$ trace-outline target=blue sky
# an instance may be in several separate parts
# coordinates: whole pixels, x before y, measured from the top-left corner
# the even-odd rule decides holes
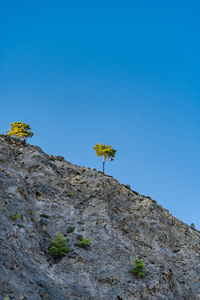
[[[130,184],[132,188],[142,194],[149,195],[174,215],[188,224],[194,223],[200,229],[200,195],[199,191],[200,169],[200,38],[199,1],[70,1],[8,1],[0,4],[0,106],[1,110],[0,125],[1,133],[5,133],[12,121],[20,121],[28,123],[32,128],[34,135],[30,142],[40,146],[49,154],[63,155],[65,159],[75,164],[101,169],[102,160],[97,158],[91,147],[97,142],[111,145],[117,152],[115,160],[106,164],[106,172],[125,184]]]

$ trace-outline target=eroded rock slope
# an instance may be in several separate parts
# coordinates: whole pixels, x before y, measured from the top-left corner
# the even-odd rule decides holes
[[[1,300],[8,295],[10,299],[21,300],[38,300],[42,299],[57,300],[74,299],[124,300],[137,299],[152,300],[156,299],[171,300],[195,300],[200,299],[200,233],[170,215],[168,211],[157,205],[156,202],[131,190],[114,179],[99,172],[83,167],[75,166],[59,157],[46,155],[39,147],[19,144],[1,136],[0,141],[0,291]],[[67,239],[70,250],[65,257],[56,263],[48,255],[49,239],[55,237],[57,232],[61,232]],[[137,279],[130,271],[136,256],[145,264],[147,271],[145,278]],[[76,241],[78,233],[90,239],[90,249],[77,248]],[[68,226],[75,226],[75,232],[67,234]],[[11,218],[15,214],[19,214],[17,219]]]

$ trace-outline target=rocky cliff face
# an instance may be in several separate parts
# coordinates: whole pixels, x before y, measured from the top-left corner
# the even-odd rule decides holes
[[[51,300],[80,299],[119,300],[142,299],[146,300],[163,299],[184,300],[200,299],[200,233],[170,215],[168,211],[159,206],[148,197],[142,196],[121,184],[111,177],[91,169],[73,165],[59,157],[46,155],[39,147],[20,144],[1,136],[0,141],[0,293],[1,299],[7,296],[11,299],[21,300],[25,299],[32,300],[47,299]],[[60,260],[55,262],[48,253],[49,239],[55,237],[59,231],[66,237],[70,251]],[[144,278],[138,279],[130,271],[133,265],[133,261],[137,256],[145,265],[147,272]],[[76,246],[79,233],[90,240],[90,247],[86,249]],[[76,230],[72,233],[67,233],[68,226],[74,226]],[[18,218],[13,216],[18,213]]]

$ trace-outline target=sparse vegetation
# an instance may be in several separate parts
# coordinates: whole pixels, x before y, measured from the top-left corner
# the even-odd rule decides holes
[[[128,234],[129,231],[128,230],[126,227],[123,227],[122,230],[124,233]]]
[[[3,207],[5,208],[2,208],[2,212],[3,210],[6,214],[10,215],[10,214],[7,209],[8,208]]]
[[[135,258],[134,263],[135,263],[135,267],[134,267],[129,271],[131,272],[137,276],[139,278],[141,278],[145,276],[146,271],[143,263],[137,258]]]
[[[190,227],[194,229],[195,229],[195,224],[193,223],[191,223]]]
[[[13,220],[17,220],[19,216],[17,213],[13,214],[10,212],[9,212],[7,208],[3,207],[2,210],[3,211]]]
[[[74,232],[75,228],[74,226],[69,226],[67,229],[67,233],[69,234]]]
[[[19,216],[17,213],[15,214],[10,215],[10,216],[12,220],[17,220]]]
[[[64,161],[64,157],[62,156],[56,156],[56,159],[59,161],[63,162]]]
[[[91,148],[93,148],[93,150],[95,150],[97,158],[98,157],[103,156],[103,173],[104,175],[105,165],[105,164],[107,157],[111,162],[114,158],[115,154],[117,150],[112,149],[110,145],[99,144],[95,143],[97,144]]]
[[[27,140],[25,139],[33,136],[33,132],[32,134],[30,126],[24,123],[20,122],[15,122],[10,124],[11,127],[10,130],[7,131],[7,136],[10,136],[18,139],[23,140],[24,143]]]
[[[77,238],[78,241],[77,246],[84,248],[88,248],[90,245],[90,239],[85,239],[82,235],[78,235]]]
[[[24,228],[26,227],[22,224],[21,224],[16,225],[20,228]]]
[[[59,231],[57,235],[55,238],[56,239],[51,239],[50,242],[51,244],[48,250],[49,253],[55,258],[60,258],[64,256],[70,249],[67,247],[67,243],[65,239]]]
[[[82,240],[83,239],[83,235],[79,234],[77,237],[77,240]]]
[[[68,197],[73,197],[71,196],[73,195],[71,191],[69,194],[68,192]]]
[[[10,298],[6,296],[4,299],[5,300],[10,300]]]

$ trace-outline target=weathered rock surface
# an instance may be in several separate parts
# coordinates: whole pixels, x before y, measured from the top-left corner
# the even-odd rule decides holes
[[[59,157],[46,155],[39,147],[19,144],[1,136],[0,142],[0,295],[2,300],[6,296],[16,300],[32,300],[47,299],[51,300],[80,299],[119,300],[142,299],[147,300],[162,299],[171,300],[195,300],[200,299],[200,233],[170,215],[168,211],[157,205],[155,201],[130,190],[129,186],[122,185],[111,177],[87,168],[73,165]],[[66,238],[71,251],[56,264],[48,254],[49,238],[54,236],[60,231]],[[147,271],[145,278],[137,279],[130,271],[136,256],[145,264]],[[76,238],[79,233],[90,239],[91,245],[89,249],[83,249],[76,246]],[[67,229],[70,225],[76,228],[73,233],[67,234]],[[10,215],[18,213],[19,217],[14,221]]]

